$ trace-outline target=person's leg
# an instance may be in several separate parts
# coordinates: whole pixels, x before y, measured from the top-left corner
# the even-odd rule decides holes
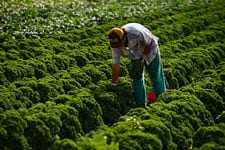
[[[161,94],[165,92],[166,91],[166,87],[164,77],[163,68],[161,60],[160,51],[158,47],[158,51],[157,54],[155,58],[150,65],[147,65],[145,66],[148,73],[149,73],[150,77],[151,80],[153,85],[153,89],[157,97]]]
[[[137,107],[145,107],[146,105],[146,92],[144,80],[144,70],[143,72],[144,65],[142,61],[143,60],[131,60],[129,70],[129,74],[132,80],[133,80],[132,83],[133,88],[134,92],[135,104],[136,102]]]
[[[132,84],[134,92],[135,102],[138,108],[139,107],[145,107],[146,105],[146,92],[144,80],[144,72],[142,78],[137,80],[138,79],[133,80]]]

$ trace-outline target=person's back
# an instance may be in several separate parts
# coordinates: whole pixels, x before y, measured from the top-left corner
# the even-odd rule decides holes
[[[137,31],[142,33],[144,39],[146,44],[150,44],[152,38],[153,40],[154,38],[155,44],[158,44],[158,37],[157,37],[151,33],[151,31],[142,25],[138,23],[129,23],[124,25],[120,28],[124,28],[125,30],[129,30],[129,28]]]

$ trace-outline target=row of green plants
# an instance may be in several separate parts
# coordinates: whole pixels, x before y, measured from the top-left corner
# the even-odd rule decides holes
[[[221,9],[224,5],[222,1],[218,0],[213,2],[168,10],[144,15],[138,18],[134,16],[118,21],[111,21],[101,25],[74,30],[70,28],[67,33],[46,35],[41,38],[8,39],[11,33],[3,34],[0,53],[0,98],[0,149],[7,149],[114,149],[199,149],[203,148],[210,149],[217,148],[224,149],[224,96],[224,64],[223,60],[224,54],[224,13]],[[107,32],[111,27],[132,21],[139,22],[153,29],[153,33],[160,37],[160,45],[163,61],[167,86],[179,90],[170,94],[166,93],[159,98],[159,102],[145,109],[134,107],[131,82],[126,67],[127,59],[122,59],[121,70],[121,77],[117,86],[112,86],[109,80],[111,76],[111,53],[108,45]],[[147,86],[150,90],[152,85],[146,79]]]
[[[157,149],[192,149],[196,150],[201,149],[224,149],[225,145],[224,141],[225,135],[224,127],[225,129],[225,107],[223,99],[225,82],[224,81],[224,62],[218,64],[215,69],[205,70],[202,74],[203,78],[197,82],[192,83],[182,87],[176,93],[164,94],[160,97],[160,101],[148,109],[132,109],[124,115],[115,123],[110,127],[103,126],[97,130],[89,133],[75,142],[69,139],[58,140],[53,144],[53,149],[57,150],[66,148],[77,149]],[[101,95],[105,95],[104,91]],[[107,91],[110,93],[111,89]]]
[[[164,94],[160,97],[160,101],[152,106],[148,109],[132,109],[126,114],[119,118],[119,120],[110,127],[102,126],[96,131],[90,132],[85,136],[75,142],[69,139],[58,140],[57,139],[52,148],[56,150],[67,148],[76,149],[150,149],[192,149],[196,150],[205,149],[224,149],[225,145],[224,141],[225,135],[225,119],[224,88],[225,84],[224,79],[225,66],[223,61],[214,68],[215,69],[204,70],[201,80],[192,83],[182,87],[176,93]],[[109,94],[118,90],[113,91],[113,88],[99,88],[102,89],[106,89],[106,92],[100,92],[97,88],[97,94],[104,96],[108,93]],[[104,85],[110,86],[106,81]],[[122,84],[126,80],[121,80]],[[111,108],[111,111],[106,114],[113,112]]]

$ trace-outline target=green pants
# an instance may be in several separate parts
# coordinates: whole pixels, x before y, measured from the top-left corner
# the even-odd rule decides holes
[[[160,51],[158,47],[158,51],[155,58],[154,59],[151,63],[152,64],[146,65],[148,64],[144,63],[145,68],[149,75],[152,82],[154,93],[158,96],[166,91],[166,87],[164,77],[163,68],[161,60]],[[139,72],[139,79],[135,78],[135,79],[133,78],[132,86],[133,86],[135,100],[137,107],[145,107],[147,102],[146,91],[144,80],[144,73],[143,69],[140,69],[141,72]],[[130,64],[132,69],[133,64],[136,64],[135,60],[131,60],[131,62]],[[137,72],[133,72],[129,74],[135,73],[133,74],[138,74]],[[133,69],[129,70],[132,71],[132,70]],[[140,66],[142,66],[141,64]]]

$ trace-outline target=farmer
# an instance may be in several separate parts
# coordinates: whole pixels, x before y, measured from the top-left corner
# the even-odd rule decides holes
[[[108,35],[111,49],[112,51],[113,62],[112,69],[112,85],[116,85],[118,80],[120,69],[120,57],[121,55],[129,58],[131,61],[128,68],[129,74],[132,80],[132,84],[134,92],[135,102],[138,107],[144,107],[147,105],[148,99],[147,101],[146,90],[144,80],[144,67],[150,76],[151,82],[152,80],[154,94],[155,95],[155,100],[158,96],[166,91],[164,76],[161,59],[160,52],[158,44],[158,38],[151,33],[147,28],[140,24],[136,23],[128,23],[119,28],[115,27],[110,30]]]

